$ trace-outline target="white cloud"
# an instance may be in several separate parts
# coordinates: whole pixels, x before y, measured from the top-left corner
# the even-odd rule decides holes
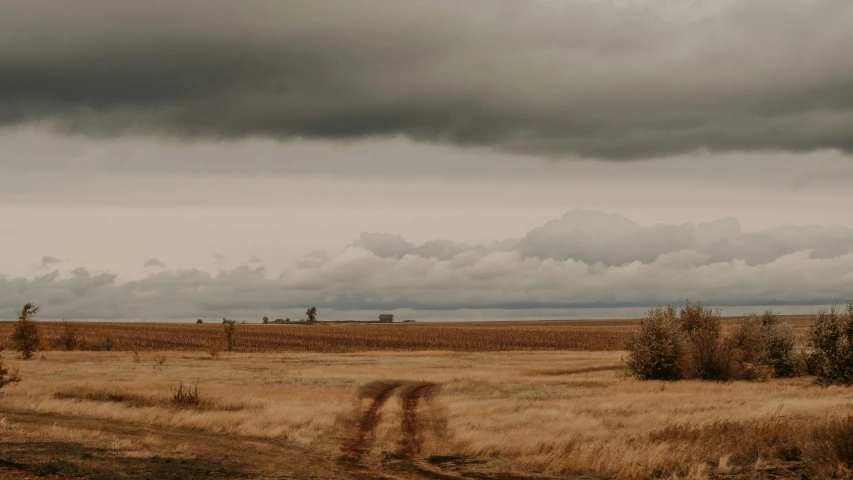
[[[417,246],[394,234],[364,234],[337,255],[314,251],[273,277],[264,267],[243,266],[213,274],[193,269],[159,271],[137,281],[121,282],[114,274],[90,272],[80,266],[64,276],[57,271],[30,279],[0,277],[0,315],[7,316],[26,301],[39,303],[47,317],[92,318],[188,318],[291,313],[295,315],[307,305],[317,305],[321,311],[372,318],[377,310],[431,311],[430,316],[459,316],[461,310],[499,312],[558,311],[571,308],[630,308],[677,302],[688,296],[718,305],[814,305],[840,301],[853,295],[853,229],[838,227],[781,227],[754,233],[743,233],[733,218],[706,224],[661,225],[644,228],[621,216],[573,210],[518,239],[473,246],[447,241],[431,241]]]

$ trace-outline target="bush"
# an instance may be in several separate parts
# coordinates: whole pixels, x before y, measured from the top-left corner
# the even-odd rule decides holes
[[[28,359],[32,357],[33,352],[37,351],[40,345],[40,337],[38,328],[33,319],[34,315],[40,311],[39,307],[30,303],[26,303],[19,312],[18,322],[12,334],[11,338],[17,349],[20,353],[23,359]]]
[[[732,379],[753,380],[762,380],[773,376],[773,368],[769,366],[768,343],[767,331],[762,322],[755,314],[751,314],[736,325],[733,334],[724,340],[724,350],[727,354],[729,362],[725,376]]]
[[[186,407],[197,406],[201,403],[197,384],[191,387],[189,386],[185,386],[181,382],[178,387],[172,392],[172,397],[171,402],[174,406],[181,407]]]
[[[726,339],[727,352],[730,357],[730,379],[758,380],[773,377],[778,378],[796,376],[804,372],[804,364],[802,352],[798,349],[796,336],[791,325],[786,323],[780,323],[777,315],[773,311],[769,310],[760,316],[754,313],[741,320],[730,337]]]
[[[629,353],[627,363],[629,368],[637,378],[645,380],[677,380],[685,377],[684,361],[688,347],[688,339],[682,328],[675,306],[651,309],[640,322],[640,331],[630,336],[626,347]]]
[[[841,313],[834,305],[830,310],[820,310],[815,319],[811,334],[811,338],[813,350],[809,359],[810,369],[820,383],[827,384],[841,384],[848,385],[853,384],[853,302],[849,302],[845,313]]]
[[[393,314],[383,313],[385,314],[380,314],[378,318],[378,321],[382,323],[392,323],[394,320],[394,316]]]
[[[767,364],[773,371],[773,376],[777,378],[792,377],[796,376],[802,373],[804,369],[804,365],[802,352],[797,350],[797,340],[792,325],[787,323],[776,323],[769,325],[765,324],[767,335]]]
[[[689,355],[686,363],[687,367],[688,378],[694,378],[719,381],[728,380],[730,376],[729,355],[722,338],[722,327],[720,314],[704,304],[687,300],[679,313],[681,324],[690,341]]]
[[[790,324],[779,324],[777,315],[770,311],[760,317],[754,313],[740,321],[728,337],[723,337],[721,316],[718,312],[700,303],[695,303],[688,300],[681,309],[672,306],[650,310],[640,324],[640,331],[629,337],[627,365],[635,377],[646,380],[663,380],[696,379],[721,381],[734,380],[761,380],[771,377],[794,376],[800,372],[802,362],[796,348],[796,339]]]

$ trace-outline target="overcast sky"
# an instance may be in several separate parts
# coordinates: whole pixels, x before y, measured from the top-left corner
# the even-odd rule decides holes
[[[623,316],[688,297],[739,310],[771,305],[782,311],[806,311],[853,296],[853,9],[848,0],[715,0],[684,2],[663,0],[403,1],[75,1],[0,1],[0,318],[9,318],[25,300],[41,304],[46,318],[151,319],[298,317],[315,304],[324,318],[373,318],[382,311],[433,319]]]

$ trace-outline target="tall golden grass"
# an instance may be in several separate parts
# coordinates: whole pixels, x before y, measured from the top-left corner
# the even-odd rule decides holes
[[[377,469],[363,478],[385,478],[382,461],[408,445],[405,425],[418,425],[415,459],[452,473],[456,467],[473,471],[466,478],[522,478],[518,473],[575,478],[647,479],[652,478],[851,478],[853,425],[850,415],[850,388],[836,386],[822,387],[809,378],[773,379],[763,382],[706,382],[691,380],[670,383],[634,380],[619,366],[622,352],[380,352],[347,354],[303,353],[282,354],[232,353],[215,360],[200,352],[141,352],[139,362],[126,352],[54,352],[38,355],[38,360],[15,361],[25,381],[5,389],[0,406],[0,426],[5,442],[72,442],[95,446],[130,456],[176,455],[166,438],[173,432],[181,431],[179,455],[196,456],[205,452],[213,434],[228,436],[235,455],[258,451],[257,441],[273,441],[284,456],[290,447],[309,449],[321,456],[311,462],[337,462],[354,443],[362,465]],[[201,402],[187,406],[174,403],[175,389],[183,382],[197,383]],[[434,391],[413,408],[407,402],[414,387],[434,385]],[[373,385],[399,385],[382,400]],[[111,437],[122,424],[137,436]]]

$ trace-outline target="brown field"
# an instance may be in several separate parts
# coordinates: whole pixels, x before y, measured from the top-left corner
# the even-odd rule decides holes
[[[602,322],[538,322],[533,324],[279,325],[238,325],[239,353],[208,353],[208,343],[220,340],[222,325],[83,324],[79,334],[94,343],[105,333],[115,336],[116,351],[44,351],[28,361],[17,360],[9,350],[2,353],[8,366],[19,368],[22,382],[6,386],[0,398],[0,479],[44,478],[143,479],[317,478],[322,479],[427,479],[778,478],[849,478],[839,446],[850,445],[853,423],[839,423],[851,410],[853,389],[841,387],[818,387],[810,377],[762,382],[641,382],[626,376],[618,348],[632,321]],[[179,384],[198,388],[199,400],[172,402]],[[41,322],[44,337],[56,334],[62,325]],[[800,331],[809,323],[794,318]]]
[[[285,352],[436,351],[504,351],[559,350],[611,351],[622,349],[627,335],[636,328],[638,320],[617,320],[570,320],[556,321],[380,324],[375,322],[351,322],[277,325],[239,324],[236,328],[234,351],[250,353]],[[84,349],[104,349],[108,338],[111,350],[142,351],[166,350],[179,351],[203,351],[225,347],[222,324],[128,323],[74,323]],[[62,322],[38,322],[45,347],[49,349],[64,328]],[[799,331],[805,331],[811,322],[811,316],[782,316],[780,320],[793,323]],[[14,322],[0,322],[0,338],[7,339],[14,326]],[[726,322],[737,320],[731,316]]]

